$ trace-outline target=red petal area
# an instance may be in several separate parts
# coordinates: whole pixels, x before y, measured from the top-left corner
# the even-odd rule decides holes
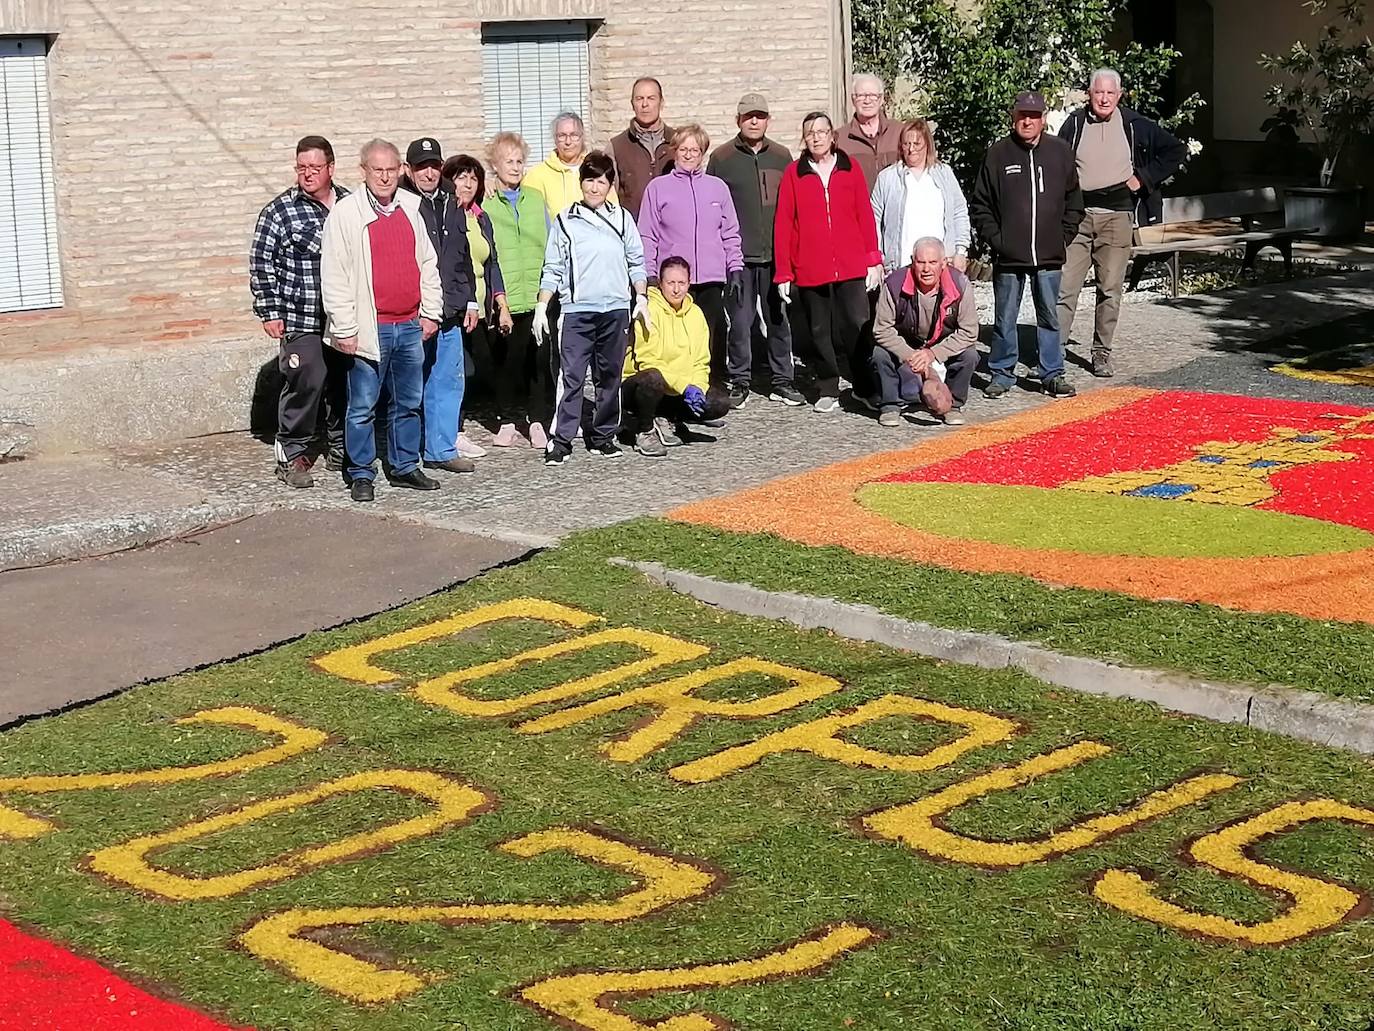
[[[1307,431],[1332,428],[1339,418],[1364,416],[1370,410],[1352,406],[1178,391],[1150,396],[1105,414],[971,452],[954,459],[883,478],[883,482],[944,482],[1055,487],[1090,476],[1163,467],[1193,457],[1195,446],[1212,441],[1266,441],[1275,425]],[[1329,466],[1313,475],[1331,485]]]
[[[236,1030],[181,1006],[155,998],[93,962],[43,940],[26,934],[10,923],[0,920],[0,1031],[232,1031]]]

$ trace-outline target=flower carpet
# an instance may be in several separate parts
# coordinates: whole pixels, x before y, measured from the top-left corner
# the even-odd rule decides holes
[[[979,573],[1016,573],[1057,585],[1121,592],[1146,599],[1200,602],[1244,611],[1288,613],[1312,619],[1374,623],[1374,410],[1350,405],[1177,391],[1118,387],[976,428],[903,451],[881,453],[674,511],[675,520],[737,532],[765,532],[809,546],[838,545],[852,551]]]
[[[593,535],[419,603],[234,662],[174,678],[0,734],[0,1029],[503,1031],[820,1031],[824,1029],[1173,1031],[1178,1028],[1367,1031],[1373,1016],[1374,770],[1366,759],[1240,728],[1171,716],[1145,705],[1065,693],[1018,673],[960,667],[701,606],[606,561],[610,538]],[[1257,420],[1247,443],[1303,459],[1309,442],[1263,432]],[[1304,556],[1358,553],[1359,539],[1313,535]],[[1090,498],[1114,468],[1060,468]],[[1297,436],[1345,430],[1285,414]],[[1211,435],[1149,460],[1178,465]],[[865,480],[895,489],[956,481],[883,478]],[[1279,520],[1312,517],[1271,506]]]

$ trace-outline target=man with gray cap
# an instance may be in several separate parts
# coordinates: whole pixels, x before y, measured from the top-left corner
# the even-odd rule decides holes
[[[727,183],[739,220],[745,269],[743,280],[731,283],[728,361],[731,405],[737,409],[747,401],[751,382],[752,334],[756,319],[761,316],[767,340],[771,384],[769,399],[794,407],[804,404],[804,397],[794,388],[791,336],[781,297],[774,282],[773,231],[779,184],[792,158],[787,148],[766,137],[770,122],[768,102],[760,92],[750,92],[741,97],[737,110],[738,134],[713,152],[706,171]]]
[[[989,399],[1003,396],[1016,384],[1015,371],[1019,355],[1017,320],[1026,282],[1030,281],[1037,322],[1039,376],[1043,393],[1053,399],[1075,396],[1076,391],[1064,375],[1064,348],[1060,337],[1057,308],[1066,250],[1085,214],[1073,148],[1058,137],[1044,133],[1046,104],[1040,92],[1023,92],[1017,96],[1011,112],[1012,132],[988,149],[969,201],[970,219],[993,256],[995,325],[988,363],[992,379],[984,392]]]

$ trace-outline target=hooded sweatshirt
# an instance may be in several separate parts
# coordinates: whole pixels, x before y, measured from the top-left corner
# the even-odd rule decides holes
[[[671,172],[651,180],[642,198],[639,227],[644,246],[645,265],[650,275],[657,276],[660,263],[668,257],[679,256],[690,262],[692,283],[718,283],[727,281],[729,273],[743,269],[740,228],[730,190],[722,179],[699,170],[689,172],[674,168]]]
[[[565,164],[555,153],[550,153],[544,160],[529,170],[523,181],[523,185],[538,192],[543,196],[550,220],[583,198],[580,183],[579,173],[581,158],[572,165]],[[614,202],[618,199],[613,187],[607,199]]]
[[[646,333],[643,323],[636,321],[633,342],[627,351],[623,372],[625,379],[647,369],[658,370],[673,393],[680,395],[693,383],[704,390],[709,385],[709,330],[704,314],[688,294],[679,309],[674,309],[656,286],[647,290],[652,331]]]

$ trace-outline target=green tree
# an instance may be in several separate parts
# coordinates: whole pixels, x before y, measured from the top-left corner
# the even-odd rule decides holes
[[[1067,89],[1087,89],[1087,77],[1095,67],[1111,66],[1123,74],[1124,103],[1177,129],[1188,122],[1201,100],[1194,94],[1172,112],[1161,111],[1163,86],[1181,53],[1165,45],[1149,48],[1132,43],[1122,52],[1111,49],[1105,42],[1127,0],[984,0],[972,10],[957,10],[951,0],[855,0],[853,10],[854,68],[873,71],[889,82],[908,81],[928,105],[927,114],[939,123],[938,142],[942,157],[951,162],[967,186],[988,146],[1009,130],[1008,111],[1018,91],[1040,89],[1053,106]]]

